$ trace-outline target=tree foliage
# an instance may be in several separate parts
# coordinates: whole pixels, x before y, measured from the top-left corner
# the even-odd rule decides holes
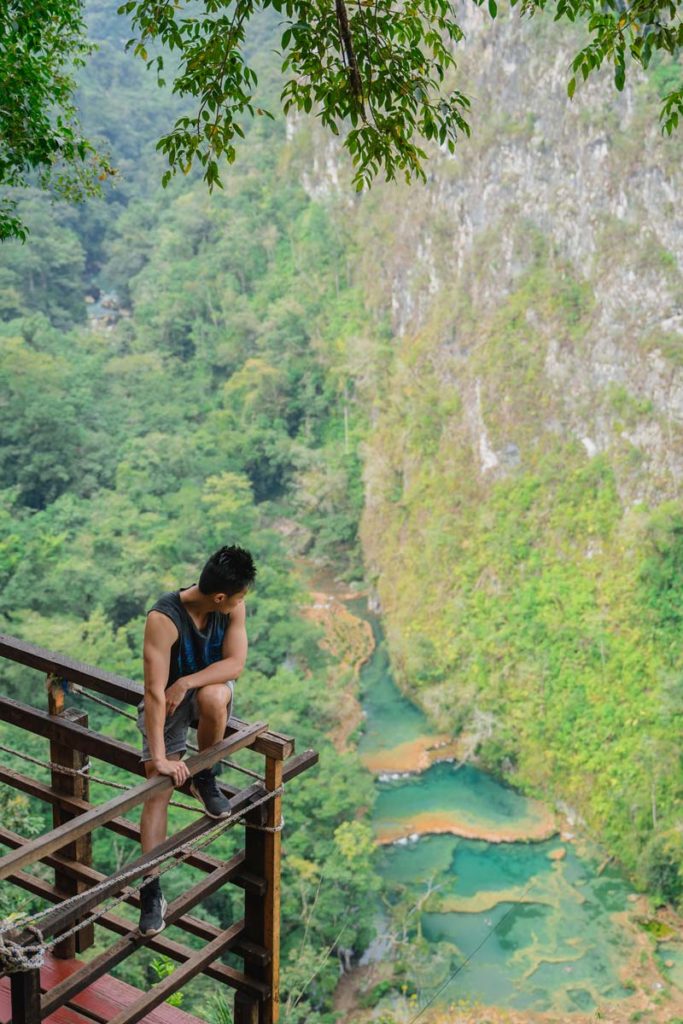
[[[275,116],[257,97],[258,75],[250,55],[249,34],[253,24],[274,13],[279,20],[281,70],[284,80],[279,99],[282,110],[315,114],[332,134],[341,136],[355,168],[353,183],[361,191],[383,172],[388,181],[402,174],[406,180],[425,179],[426,143],[437,143],[453,152],[459,136],[471,133],[467,117],[470,100],[455,86],[456,52],[464,37],[451,0],[359,0],[355,2],[312,0],[207,0],[192,6],[164,0],[127,0],[117,10],[132,23],[133,35],[126,45],[154,71],[161,86],[172,83],[172,90],[189,106],[156,143],[168,162],[161,181],[166,186],[174,175],[198,165],[209,190],[222,186],[221,164],[234,162],[247,118]],[[0,17],[0,86],[4,100],[0,105],[0,185],[25,185],[35,171],[41,185],[76,200],[96,190],[114,169],[80,133],[76,117],[72,68],[80,66],[92,48],[84,36],[82,0],[12,0]],[[677,54],[683,40],[678,3],[673,0],[637,0],[629,6],[618,0],[510,0],[526,16],[548,9],[556,19],[585,22],[591,40],[573,59],[567,94],[573,97],[578,75],[585,80],[606,62],[613,64],[615,88],[623,90],[630,61],[646,68],[656,53]],[[683,83],[677,78],[662,95],[661,130],[671,135],[683,110]],[[0,237],[26,236],[26,228],[9,196],[0,203]],[[487,0],[488,13],[497,17],[497,0]]]
[[[10,0],[0,8],[0,182],[6,186],[22,186],[36,173],[41,186],[65,198],[80,199],[99,191],[99,183],[113,172],[108,162],[81,133],[74,101],[74,69],[83,66],[93,47],[86,39],[81,0]],[[16,213],[16,203],[9,195],[0,198],[0,239],[12,236],[26,238],[26,227]]]

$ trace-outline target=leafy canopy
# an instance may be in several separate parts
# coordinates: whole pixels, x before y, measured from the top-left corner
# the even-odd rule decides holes
[[[248,61],[247,27],[271,8],[281,19],[280,55],[285,82],[279,98],[283,111],[315,112],[329,131],[341,136],[355,168],[353,182],[360,191],[382,173],[391,181],[400,173],[409,181],[424,178],[425,142],[433,141],[453,152],[459,135],[470,133],[467,97],[454,86],[455,46],[464,38],[451,0],[241,0],[205,0],[187,5],[175,0],[126,0],[117,11],[131,20],[135,35],[126,45],[155,72],[163,86],[169,58],[173,61],[172,92],[191,100],[192,111],[179,117],[157,144],[169,163],[161,181],[165,187],[179,169],[187,174],[197,161],[209,189],[221,186],[219,161],[235,161],[237,139],[244,137],[244,116],[274,116],[256,102],[257,74]],[[96,189],[114,171],[79,133],[73,101],[74,82],[69,68],[81,65],[92,48],[85,38],[81,0],[10,0],[0,15],[0,185],[23,185],[37,172],[41,185],[78,200]],[[585,21],[591,40],[574,58],[567,93],[573,97],[578,75],[585,79],[607,61],[614,66],[614,87],[623,90],[629,61],[646,68],[656,52],[676,56],[683,39],[678,0],[637,0],[629,6],[622,0],[510,0],[525,16],[549,9],[556,20]],[[661,129],[670,136],[683,112],[683,84],[678,76],[662,96]],[[0,207],[0,238],[27,233],[8,197]],[[498,15],[497,0],[474,0],[494,17]]]
[[[108,163],[80,133],[73,97],[75,87],[73,69],[83,66],[93,47],[85,38],[81,0],[7,0],[0,6],[0,184],[11,187],[24,185],[29,174],[36,172],[40,186],[66,198],[81,199],[99,190],[99,183],[114,172]],[[24,239],[27,233],[25,225],[16,215],[16,205],[9,196],[0,196],[0,239],[12,236]]]

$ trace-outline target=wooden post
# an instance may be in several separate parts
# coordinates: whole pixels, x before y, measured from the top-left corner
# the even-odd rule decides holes
[[[265,840],[265,877],[267,884],[265,900],[265,936],[264,947],[271,952],[271,962],[266,968],[272,989],[271,1003],[271,1012],[266,1014],[265,1024],[275,1024],[279,1019],[280,1004],[279,998],[280,944],[281,888],[281,831],[263,833]],[[266,788],[270,791],[276,790],[282,786],[283,761],[269,756],[266,760]],[[266,804],[266,825],[271,828],[281,823],[282,807],[282,799],[279,794]]]
[[[259,1005],[258,1001],[242,992],[236,992],[234,1002],[234,1015],[233,1013],[234,1024],[259,1024]]]
[[[266,880],[266,891],[263,897],[245,892],[245,931],[247,939],[264,947],[269,952],[269,962],[265,965],[245,955],[245,974],[267,983],[270,990],[270,997],[259,1006],[258,1024],[277,1024],[279,1017],[280,901],[281,833],[262,830],[275,828],[281,821],[281,796],[278,795],[246,816],[245,868]],[[283,760],[266,755],[266,789],[272,792],[282,786]],[[235,1022],[239,1021],[238,1013],[246,1012],[245,1007],[235,1005]],[[246,1024],[252,1024],[248,1015],[244,1020]]]
[[[64,707],[64,691],[59,680],[48,674],[47,681],[49,714],[87,728],[89,723],[87,714],[76,709]],[[51,787],[56,793],[89,801],[89,781],[86,774],[71,774],[52,768],[51,773]],[[94,924],[88,924],[74,935],[56,944],[52,952],[59,959],[71,959],[94,944]],[[83,770],[89,763],[88,755],[51,739],[50,744],[50,761],[73,771]],[[87,833],[63,848],[62,855],[87,867],[92,867],[92,849],[91,834]],[[88,886],[55,868],[55,886],[66,898],[85,890]],[[55,804],[53,808],[53,827],[56,828],[74,818],[75,814]]]
[[[40,972],[38,967],[30,970],[11,974],[11,1024],[41,1024],[40,985]]]

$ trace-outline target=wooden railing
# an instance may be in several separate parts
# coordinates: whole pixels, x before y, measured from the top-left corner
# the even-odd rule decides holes
[[[131,681],[1,634],[0,657],[47,673],[48,711],[0,696],[0,720],[50,741],[51,786],[0,763],[0,782],[53,806],[53,830],[30,841],[0,826],[0,842],[11,849],[0,861],[0,878],[56,905],[38,920],[41,949],[51,945],[54,956],[70,959],[93,943],[93,921],[120,936],[113,945],[42,995],[38,966],[11,972],[12,1024],[38,1024],[143,945],[178,961],[179,967],[106,1024],[135,1024],[201,972],[235,990],[234,1024],[276,1024],[279,1012],[280,834],[282,785],[317,763],[317,753],[310,750],[294,757],[294,738],[269,730],[265,722],[249,724],[231,717],[223,741],[187,758],[191,775],[246,747],[264,756],[265,774],[242,789],[223,782],[220,787],[231,800],[233,812],[225,823],[203,815],[151,851],[141,855],[108,878],[93,867],[90,837],[99,826],[138,841],[140,827],[120,815],[173,784],[169,777],[154,777],[127,789],[102,805],[91,805],[88,787],[89,758],[96,758],[137,775],[144,774],[138,749],[89,728],[87,713],[65,705],[61,679],[128,705],[138,705],[143,689]],[[101,907],[114,899],[139,907],[137,891],[143,879],[167,869],[171,858],[201,869],[206,875],[169,905],[165,922],[202,939],[205,945],[198,951],[161,935],[145,938],[127,921]],[[193,916],[190,911],[228,882],[244,890],[244,918],[222,929]],[[225,862],[198,847],[240,819],[246,824],[244,849]],[[22,926],[3,936],[6,946],[19,953],[36,945],[36,930]],[[54,885],[23,870],[39,860],[55,870]],[[218,958],[228,950],[244,959],[243,972],[220,962]]]

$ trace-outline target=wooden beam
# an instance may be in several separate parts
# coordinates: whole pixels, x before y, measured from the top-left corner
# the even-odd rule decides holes
[[[89,758],[71,746],[67,746],[52,740],[50,744],[50,762],[56,766],[51,769],[51,787],[55,792],[89,801],[89,781],[85,772],[89,765]],[[84,727],[88,727],[88,715],[74,708],[64,708],[64,692],[60,685],[55,685],[54,677],[48,677],[47,685],[49,713]],[[94,927],[91,923],[53,948],[53,955],[60,959],[71,959],[94,944]],[[85,866],[92,866],[92,846],[90,834],[85,834],[64,848],[65,856]],[[84,889],[83,883],[72,876],[62,873],[57,865],[55,869],[55,886],[67,896],[73,896]],[[55,803],[52,808],[53,816],[53,827],[57,828],[74,818],[75,813]],[[67,772],[60,772],[58,766],[66,767]]]
[[[143,687],[128,679],[102,670],[5,634],[0,634],[0,656],[70,681],[129,705],[138,705],[143,696]],[[258,753],[285,758],[294,754],[295,745],[293,737],[272,731],[267,731],[256,738],[253,747]],[[230,719],[226,735],[242,730],[244,723],[238,719]]]
[[[62,847],[67,843],[79,838],[110,819],[143,802],[153,793],[174,787],[170,776],[154,776],[120,794],[104,804],[27,843],[21,850],[13,852],[0,859],[0,880],[15,870],[21,868]],[[266,724],[258,722],[227,740],[222,740],[188,759],[187,764],[192,775],[205,768],[210,767],[222,757],[247,745],[258,732],[266,731]]]
[[[112,1019],[108,1024],[136,1024],[199,973],[203,970],[205,966],[222,954],[235,940],[243,929],[243,922],[239,922],[224,931],[211,942],[191,956],[188,960],[155,986],[148,993],[144,993],[134,1003]]]
[[[56,854],[41,858],[41,862],[58,870],[64,875],[86,886],[92,887],[109,876]],[[211,886],[215,886],[216,878],[222,878],[221,885],[229,881],[234,884],[242,883],[242,871],[245,859],[244,850],[237,852],[229,861],[217,861],[216,867],[207,880],[212,879]],[[218,927],[184,912],[181,917],[174,921],[175,926],[208,942],[221,932]],[[0,826],[0,842],[15,849],[24,845],[29,841],[8,829]],[[129,905],[139,908],[140,900],[138,893],[133,893],[124,900]],[[266,882],[259,878],[258,885],[253,886],[251,891],[264,895],[266,888]],[[263,963],[267,963],[268,957],[262,948],[255,946],[255,955],[262,958]],[[215,890],[209,886],[200,898],[204,899]],[[60,902],[63,897],[60,888],[56,886],[54,891],[62,895],[53,902]],[[15,873],[9,879],[15,878]]]
[[[260,1001],[269,997],[269,990],[265,984],[219,962],[215,962],[206,966],[203,971],[206,976],[225,984]],[[25,872],[17,872],[8,880],[24,889],[50,902],[59,903],[62,898],[52,885]],[[179,962],[183,962],[192,955],[193,950],[162,935],[156,935],[145,940],[145,945],[156,952],[162,953]],[[127,935],[131,930],[131,923],[111,913],[106,913],[97,920],[99,925],[119,935]],[[231,949],[233,953],[244,956],[246,952],[259,958],[261,962],[267,963],[268,958],[265,950],[239,937]],[[221,930],[216,929],[216,935]]]
[[[0,781],[32,796],[52,804],[58,804],[66,809],[79,813],[91,810],[93,805],[85,801],[55,793],[48,786],[12,769],[0,765]],[[289,760],[283,767],[283,782],[286,783],[318,762],[318,752],[311,750],[307,750]],[[115,817],[102,825],[118,834],[135,841],[139,841],[139,826],[123,818]],[[254,785],[237,793],[230,787],[230,795],[237,810],[243,808],[248,801],[264,794],[264,788],[259,784]],[[210,871],[221,864],[219,860],[206,853],[195,853],[188,858],[186,864],[205,870]],[[259,876],[246,871],[236,883],[246,889],[250,885],[260,885]]]
[[[283,765],[282,776],[283,783],[287,783],[300,774],[316,765],[319,761],[319,756],[318,752],[312,749],[307,749],[301,753],[286,760]]]
[[[14,770],[0,766],[0,781],[32,796],[52,804],[57,804],[71,810],[81,813],[92,809],[93,805],[87,802],[55,793],[49,787]],[[110,821],[103,823],[105,828],[134,841],[139,842],[140,836],[140,826],[124,818],[115,817]],[[198,852],[190,855],[185,861],[188,865],[207,871],[211,871],[222,864],[220,859],[204,852]],[[265,882],[245,870],[234,879],[235,884],[261,892],[265,890]],[[261,785],[256,785],[231,796],[236,810],[240,810],[248,801],[263,793]],[[198,810],[202,809],[198,803]]]
[[[109,972],[146,941],[136,928],[131,928],[120,939],[94,959],[90,961],[76,974],[65,979],[45,995],[41,1002],[41,1014],[45,1017],[96,980]],[[166,926],[179,924],[185,913],[216,891],[229,880],[234,869],[241,863],[242,857],[241,852],[210,875],[205,876],[197,883],[169,904],[164,918]]]

